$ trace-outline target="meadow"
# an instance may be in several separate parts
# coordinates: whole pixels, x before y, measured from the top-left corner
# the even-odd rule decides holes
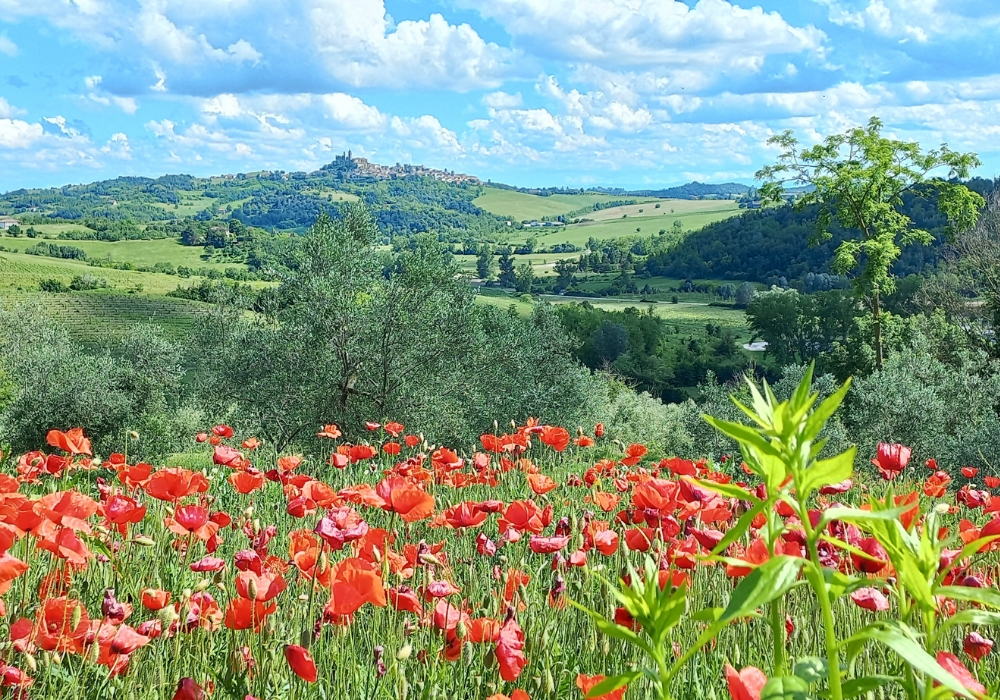
[[[43,451],[6,457],[0,477],[0,610],[5,628],[1,682],[14,697],[287,700],[303,698],[550,700],[587,697],[608,700],[834,698],[981,698],[998,693],[1000,665],[988,633],[1000,620],[1000,598],[993,587],[1000,534],[1000,478],[911,463],[907,446],[880,444],[874,467],[856,467],[854,451],[820,457],[812,446],[844,393],[817,402],[808,377],[785,403],[760,393],[749,411],[753,427],[714,421],[715,428],[741,442],[744,463],[727,455],[676,457],[649,445],[621,443],[599,425],[571,431],[531,419],[498,426],[463,448],[428,444],[415,427],[391,422],[321,426],[293,455],[219,424],[191,438],[191,449],[160,466],[132,463],[124,440],[121,452],[96,457],[81,430],[50,431]]]

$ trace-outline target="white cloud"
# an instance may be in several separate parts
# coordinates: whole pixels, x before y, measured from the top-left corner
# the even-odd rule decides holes
[[[482,100],[483,104],[494,109],[509,109],[518,107],[522,105],[523,101],[521,93],[511,94],[501,91],[497,91],[484,96]]]
[[[459,142],[456,134],[442,125],[437,118],[430,115],[424,115],[414,119],[402,119],[398,117],[393,117],[390,123],[393,132],[405,138],[406,145],[411,148],[432,149],[443,149],[459,155],[465,151]]]
[[[1000,5],[993,0],[964,0],[957,2],[938,0],[812,0],[828,9],[828,18],[832,23],[860,30],[869,30],[880,35],[904,40],[911,39],[923,43],[935,36],[948,35],[952,36],[974,34],[1000,26]]]
[[[0,54],[5,54],[8,56],[13,57],[17,55],[18,51],[18,46],[4,34],[0,34]]]
[[[121,132],[119,132],[112,135],[112,136],[105,146],[101,148],[101,152],[112,157],[124,160],[131,160],[131,150],[127,135]]]
[[[8,118],[25,114],[25,111],[16,108],[10,104],[7,100],[0,96],[0,118]]]
[[[326,115],[339,124],[343,128],[356,131],[365,131],[380,130],[385,126],[386,118],[377,108],[366,104],[358,98],[344,93],[334,93],[321,96],[322,101]]]
[[[16,119],[0,118],[0,148],[15,149],[25,149],[43,137],[44,133],[42,126],[36,123],[30,123]]]
[[[715,66],[755,72],[767,55],[809,52],[821,53],[826,36],[813,26],[797,27],[788,24],[778,12],[765,12],[759,7],[745,9],[724,0],[700,0],[693,8],[678,0],[464,0],[483,15],[497,20],[521,43],[526,43],[536,54],[606,66],[633,67],[698,65],[702,67]]]
[[[213,46],[204,33],[196,34],[193,28],[179,28],[165,13],[167,4],[166,0],[141,0],[141,11],[136,21],[137,37],[148,49],[176,63],[183,64],[192,64],[208,59],[224,62],[243,63],[257,63],[263,57],[250,43],[242,39],[232,44],[225,50]]]
[[[338,79],[354,86],[420,87],[429,86],[458,90],[497,86],[511,70],[510,63],[514,56],[513,52],[483,40],[470,25],[450,25],[440,14],[432,14],[428,20],[405,21],[393,26],[382,0],[311,0],[309,16],[312,24],[314,41],[330,74]]]

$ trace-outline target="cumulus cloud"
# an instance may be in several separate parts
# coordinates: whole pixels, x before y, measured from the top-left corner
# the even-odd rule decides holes
[[[757,70],[767,55],[822,51],[826,34],[813,26],[797,27],[790,24],[777,12],[766,12],[759,7],[745,9],[724,0],[700,0],[693,8],[678,0],[464,0],[483,15],[499,21],[516,40],[540,55],[617,67],[680,66],[689,65],[733,67],[742,70]]]
[[[486,43],[469,24],[451,25],[439,14],[432,14],[428,20],[409,20],[393,25],[382,0],[311,0],[309,13],[315,44],[330,75],[353,86],[434,87],[463,91],[477,88],[498,86],[507,75],[513,73],[512,62],[516,54],[493,43]]]
[[[355,131],[370,131],[384,128],[386,117],[376,108],[368,105],[358,98],[344,93],[334,93],[321,96],[322,101],[326,115],[343,128]]]
[[[191,64],[207,59],[224,62],[243,63],[257,63],[263,56],[248,42],[241,39],[232,44],[226,49],[217,48],[211,44],[204,33],[199,34],[192,28],[179,28],[166,14],[166,0],[142,0],[140,13],[137,19],[137,35],[140,41],[154,53],[179,64]]]
[[[43,137],[44,133],[42,126],[36,123],[29,123],[21,120],[6,118],[0,118],[0,148],[13,149],[26,149]]]
[[[4,97],[0,97],[0,118],[8,118],[23,115],[25,112],[12,106]]]

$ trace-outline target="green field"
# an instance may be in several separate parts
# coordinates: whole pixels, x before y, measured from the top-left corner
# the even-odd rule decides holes
[[[223,271],[228,267],[243,267],[235,263],[214,263],[206,262],[201,259],[202,247],[181,245],[179,239],[131,240],[115,242],[72,240],[47,241],[82,249],[90,259],[109,259],[115,262],[127,262],[137,266],[151,266],[162,262],[191,268],[206,267]],[[0,239],[5,247],[23,250],[35,244],[38,239],[4,237]]]
[[[561,243],[569,243],[583,247],[590,238],[602,240],[631,236],[647,237],[665,231],[665,235],[674,234],[674,221],[680,221],[683,232],[690,232],[712,223],[736,216],[741,212],[736,201],[720,200],[660,200],[661,208],[655,210],[655,204],[630,205],[592,212],[583,217],[594,220],[555,228],[527,229],[521,232],[521,240],[535,236],[538,246],[545,247]]]
[[[176,193],[181,201],[177,204],[161,203],[155,203],[154,205],[160,208],[174,213],[179,216],[192,216],[200,211],[213,206],[222,207],[226,203],[217,198],[207,197],[200,191],[177,190]]]
[[[516,265],[521,265],[527,263],[531,265],[536,276],[548,276],[556,274],[553,268],[556,261],[563,259],[575,259],[579,257],[579,253],[535,253],[527,255],[512,255]],[[475,275],[476,271],[477,256],[471,255],[456,255],[455,259],[460,269],[464,272]]]
[[[33,224],[30,227],[41,233],[44,237],[57,237],[60,233],[79,232],[90,232],[90,229],[80,224],[59,223],[53,224]],[[23,237],[19,240],[30,240]],[[28,228],[27,225],[22,228]]]
[[[143,292],[153,294],[162,294],[175,289],[180,285],[187,286],[191,281],[170,275],[92,267],[85,262],[27,255],[19,253],[0,252],[0,299],[12,292],[37,290],[39,281],[46,279],[54,279],[68,285],[75,276],[89,274],[107,280],[112,288],[123,290],[135,289],[140,286]]]
[[[598,203],[624,199],[623,195],[609,195],[597,193],[588,193],[582,194],[541,196],[515,191],[487,187],[484,193],[473,200],[473,204],[491,213],[518,221],[531,220],[557,216]]]

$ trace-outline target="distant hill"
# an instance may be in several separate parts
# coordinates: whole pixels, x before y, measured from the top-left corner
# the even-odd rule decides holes
[[[680,186],[656,190],[640,190],[627,193],[636,196],[642,196],[684,199],[697,199],[709,197],[730,198],[741,196],[745,194],[750,190],[749,186],[738,183],[707,184],[694,181]]]

